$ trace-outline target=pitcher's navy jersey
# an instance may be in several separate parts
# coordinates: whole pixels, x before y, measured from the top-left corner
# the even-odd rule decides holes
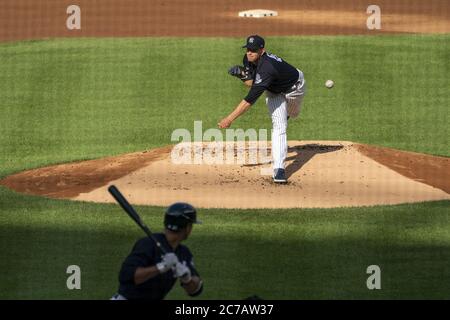
[[[253,104],[262,94],[266,90],[276,94],[284,92],[288,92],[299,79],[299,73],[297,69],[280,58],[268,52],[264,52],[259,59],[256,66],[248,61],[245,54],[243,60],[244,66],[252,70],[253,79],[253,83],[251,88],[244,100],[251,104]]]
[[[138,267],[146,267],[153,266],[162,261],[162,254],[152,239],[146,237],[137,241],[132,250],[123,263],[119,276],[119,280],[120,284],[118,292],[120,294],[128,299],[141,299],[162,300],[172,288],[177,279],[171,270],[156,276],[139,285],[134,284],[134,275]],[[180,244],[174,252],[181,263],[185,263],[191,271],[192,275],[199,276],[193,264],[193,257],[189,249],[185,246]],[[169,251],[170,246],[164,234],[159,233],[154,235],[164,248]]]

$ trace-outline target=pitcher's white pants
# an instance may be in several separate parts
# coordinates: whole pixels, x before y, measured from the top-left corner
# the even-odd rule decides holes
[[[296,90],[288,94],[283,93],[277,94],[267,91],[266,92],[267,97],[266,102],[272,121],[272,147],[273,169],[285,168],[284,162],[287,155],[287,117],[295,118],[299,115],[306,87],[302,72],[300,70],[300,76]]]

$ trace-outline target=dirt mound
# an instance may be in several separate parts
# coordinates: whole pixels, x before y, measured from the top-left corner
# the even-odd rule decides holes
[[[165,206],[176,201],[187,201],[199,207],[240,208],[280,208],[362,206],[406,203],[450,199],[450,159],[347,142],[325,141],[290,141],[286,169],[289,180],[288,185],[276,185],[271,182],[270,162],[262,161],[250,162],[250,153],[254,150],[247,145],[243,150],[245,162],[240,164],[235,161],[220,163],[206,163],[205,158],[187,163],[175,163],[172,157],[175,153],[171,146],[143,152],[31,170],[10,176],[0,181],[1,184],[20,192],[58,198],[99,202],[114,202],[106,189],[109,184],[117,185],[132,203]],[[204,144],[191,152],[205,154],[205,150],[212,150],[211,144]],[[260,146],[258,150],[270,151],[270,145]],[[238,159],[239,153],[233,148],[233,160]]]

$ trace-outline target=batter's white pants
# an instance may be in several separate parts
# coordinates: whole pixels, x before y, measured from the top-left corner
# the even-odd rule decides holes
[[[296,84],[295,90],[287,94],[283,93],[277,94],[267,91],[266,92],[267,97],[266,102],[272,121],[272,147],[273,169],[285,168],[284,164],[287,154],[287,117],[295,118],[299,115],[303,98],[305,94],[306,86],[303,74],[299,69],[299,80]]]

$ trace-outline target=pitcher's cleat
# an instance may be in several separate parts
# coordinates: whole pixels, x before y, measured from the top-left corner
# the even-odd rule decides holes
[[[287,183],[287,179],[285,173],[285,169],[281,168],[279,168],[274,170],[273,182],[276,183],[282,184],[283,183]]]

